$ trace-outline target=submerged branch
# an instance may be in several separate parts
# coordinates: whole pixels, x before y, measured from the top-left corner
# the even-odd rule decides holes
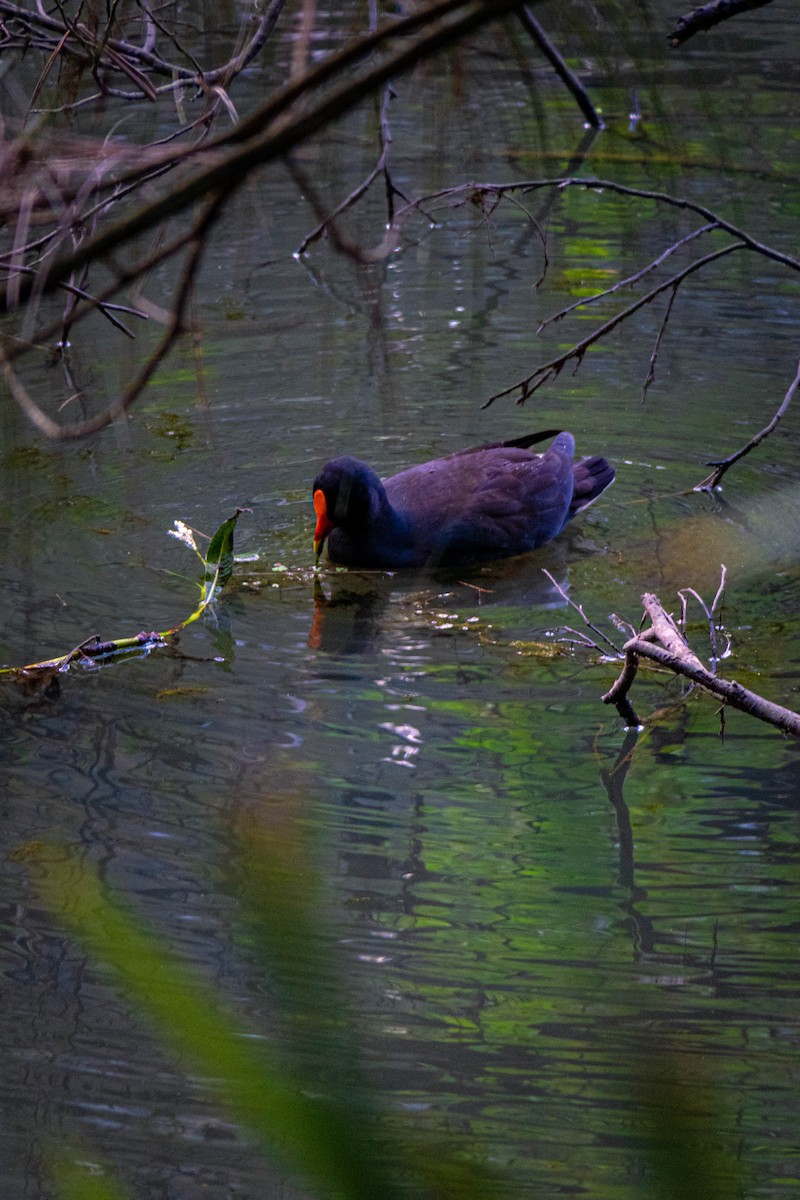
[[[177,625],[163,632],[143,631],[132,636],[104,641],[95,633],[63,655],[18,667],[0,667],[0,680],[26,681],[32,679],[53,679],[66,673],[73,664],[97,663],[101,660],[137,652],[148,653],[155,648],[168,646],[184,628],[198,619],[215,599],[232,575],[234,530],[240,515],[250,509],[239,509],[219,527],[211,540],[204,556],[198,548],[192,530],[181,521],[174,521],[176,528],[168,532],[193,550],[203,566],[203,579],[199,586],[200,600],[193,612]]]

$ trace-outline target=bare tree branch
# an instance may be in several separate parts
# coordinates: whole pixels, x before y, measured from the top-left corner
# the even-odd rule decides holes
[[[626,650],[623,669],[611,688],[602,697],[603,703],[614,705],[625,723],[626,727],[634,729],[643,727],[643,723],[633,706],[628,694],[636,677],[640,659],[634,649]]]
[[[437,0],[428,8],[365,37],[325,62],[308,76],[285,88],[231,132],[204,145],[201,166],[151,202],[93,235],[48,266],[40,286],[44,295],[73,272],[115,250],[165,218],[177,214],[205,195],[237,188],[254,168],[282,156],[386,82],[447,45],[519,6],[522,0]],[[345,63],[365,57],[376,45],[422,24],[424,30],[415,40],[399,40],[399,46],[376,64],[369,64],[362,72],[335,85],[329,93],[299,112],[290,111],[297,98],[337,73]],[[18,301],[23,304],[33,288],[23,280]]]
[[[532,39],[551,64],[559,77],[573,96],[587,121],[592,128],[600,130],[604,128],[604,123],[595,108],[588,93],[576,75],[568,65],[533,13],[529,4],[524,4],[518,14],[520,21]]]
[[[509,192],[531,192],[544,189],[564,190],[575,187],[601,193],[607,192],[661,204],[698,215],[706,222],[722,229],[754,251],[796,271],[800,271],[800,259],[760,242],[747,232],[705,206],[684,197],[673,196],[667,193],[632,187],[611,180],[581,176],[565,176],[519,181],[511,183],[466,182],[420,197],[398,211],[395,221],[402,222],[422,206],[440,200],[456,203],[468,203],[477,193],[496,194],[502,196]]]
[[[204,70],[191,53],[145,3],[141,4],[148,32],[143,47],[126,40],[109,36],[110,24],[103,37],[97,37],[85,25],[69,21],[61,9],[61,21],[41,11],[31,11],[5,0],[0,0],[0,15],[16,25],[28,40],[35,30],[45,39],[44,45],[51,49],[51,54],[36,90],[32,105],[52,64],[61,53],[66,54],[92,70],[96,79],[98,66],[122,73],[136,85],[137,92],[121,92],[98,79],[100,91],[90,99],[99,99],[105,94],[115,94],[129,100],[150,99],[188,83],[211,85],[221,83],[225,86],[250,63],[262,48],[272,31],[285,4],[285,0],[273,0],[256,21],[252,34],[228,61],[216,68]],[[156,30],[160,31],[190,63],[189,67],[168,60],[154,51]],[[171,82],[159,88],[152,87],[144,72],[165,77]]]
[[[549,325],[561,320],[571,312],[594,303],[611,295],[625,287],[631,286],[664,263],[673,254],[700,236],[719,228],[716,222],[706,224],[694,230],[671,245],[659,255],[634,273],[608,288],[578,300],[542,321],[537,328],[537,333],[541,333]]]
[[[708,30],[720,23],[743,12],[766,6],[772,0],[712,0],[712,2],[696,8],[677,19],[674,30],[668,35],[670,46],[676,47],[684,43],[697,33]]]
[[[542,568],[543,572],[566,602],[579,614],[587,626],[597,638],[618,654],[622,653],[620,647],[601,630],[590,621],[581,605],[575,602],[547,569]],[[602,649],[597,643],[587,639],[588,643],[596,648]],[[579,634],[575,636],[583,636]]]
[[[385,91],[379,115],[379,134],[380,154],[375,166],[366,178],[331,212],[326,214],[308,178],[291,157],[287,157],[287,164],[297,183],[305,193],[322,220],[313,230],[304,237],[294,253],[296,257],[301,257],[314,242],[329,233],[337,246],[359,262],[376,261],[375,255],[361,250],[355,243],[343,237],[336,225],[336,219],[355,204],[366,192],[378,176],[384,174],[388,209],[388,227],[392,224],[394,194],[402,195],[392,182],[388,167],[388,154],[392,139],[388,121],[388,106],[395,95],[390,83]]]
[[[743,447],[733,454],[722,460],[712,460],[705,464],[715,467],[714,471],[694,487],[693,491],[701,491],[710,492],[719,485],[726,472],[737,462],[757,446],[768,436],[773,432],[788,409],[795,393],[800,385],[800,359],[794,379],[778,409],[768,424],[761,430]]]
[[[671,291],[648,365],[648,370],[643,387],[640,403],[644,404],[649,388],[655,380],[655,367],[662,340],[668,324],[674,302],[677,295],[678,285],[676,284]]]
[[[800,714],[768,700],[735,681],[720,678],[708,671],[688,645],[672,619],[665,611],[654,594],[646,593],[642,598],[645,609],[652,622],[651,628],[631,639],[624,646],[625,662],[620,676],[602,698],[604,703],[615,705],[628,726],[641,724],[628,698],[628,693],[635,679],[640,659],[645,658],[686,678],[722,700],[725,704],[763,720],[794,736],[800,737]]]
[[[14,399],[28,418],[40,431],[53,440],[73,440],[85,437],[106,427],[128,411],[177,339],[184,331],[184,317],[194,281],[201,262],[209,232],[219,218],[228,195],[221,193],[209,202],[183,240],[191,245],[176,292],[168,326],[159,342],[121,397],[101,413],[87,421],[66,425],[53,421],[32,399],[14,371],[8,356],[0,350],[0,365]]]
[[[558,375],[565,365],[572,360],[579,366],[588,348],[666,290],[675,289],[690,275],[729,253],[747,248],[742,241],[729,244],[698,259],[663,283],[657,286],[600,326],[565,352],[535,369],[530,375],[490,396],[482,407],[486,408],[499,398],[519,392],[517,403],[521,404],[542,385]]]

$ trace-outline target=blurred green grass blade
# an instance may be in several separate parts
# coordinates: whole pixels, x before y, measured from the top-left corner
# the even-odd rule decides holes
[[[374,1194],[381,1200],[390,1193],[389,1163],[396,1163],[397,1178],[415,1179],[414,1200],[486,1200],[486,1196],[503,1196],[505,1200],[514,1200],[516,1189],[481,1162],[456,1159],[450,1147],[421,1136],[412,1118],[399,1136],[395,1125],[391,1144],[380,1141],[379,1120],[385,1111],[375,1090],[368,1091],[360,1071],[362,1054],[343,989],[337,985],[343,968],[332,952],[332,940],[324,926],[325,899],[314,857],[313,841],[305,834],[302,820],[303,796],[287,794],[280,814],[273,807],[266,828],[255,812],[248,815],[241,826],[235,892],[251,935],[251,948],[257,953],[287,1021],[286,1038],[298,1058],[321,1048],[327,1061],[336,1061],[336,1074],[329,1084],[346,1103],[350,1119],[376,1139],[376,1151],[385,1165],[382,1189]]]
[[[703,1057],[667,1039],[652,1047],[652,1053],[637,1062],[638,1134],[642,1149],[642,1165],[651,1176],[653,1200],[736,1200],[745,1194],[743,1172],[735,1154],[736,1135],[730,1140],[724,1135],[731,1124],[725,1120],[720,1089],[714,1086]]]
[[[265,1042],[238,1033],[236,1018],[213,997],[210,987],[140,928],[135,918],[107,901],[96,878],[79,861],[63,860],[50,864],[41,884],[45,901],[59,912],[76,934],[90,945],[98,960],[111,965],[123,980],[127,992],[174,1050],[187,1057],[246,1129],[264,1144],[286,1169],[316,1185],[322,1195],[350,1200],[392,1200],[400,1194],[375,1161],[373,1130],[364,1125],[361,1105],[353,1114],[343,1099],[310,1098],[310,1088],[299,1069],[290,1068]]]
[[[131,1200],[129,1192],[117,1181],[104,1174],[95,1173],[86,1166],[60,1154],[55,1159],[52,1165],[52,1173],[60,1200]]]

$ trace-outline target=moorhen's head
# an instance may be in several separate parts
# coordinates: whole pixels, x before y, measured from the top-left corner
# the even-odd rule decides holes
[[[348,455],[328,461],[313,483],[313,502],[317,519],[314,540],[315,555],[318,561],[322,552],[325,540],[333,528],[340,527],[356,530],[366,525],[379,503],[384,489],[379,477],[368,465]]]

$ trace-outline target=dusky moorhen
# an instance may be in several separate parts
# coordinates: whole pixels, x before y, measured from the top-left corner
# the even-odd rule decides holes
[[[463,566],[517,555],[533,550],[557,536],[576,513],[590,505],[614,480],[615,471],[602,456],[592,456],[573,461],[575,446],[572,434],[559,431],[543,455],[527,448],[555,430],[495,444],[471,448],[409,468],[383,481],[366,463],[347,455],[328,461],[313,483],[313,501],[317,519],[314,541],[317,562],[327,538],[330,560],[350,567],[385,568]]]

